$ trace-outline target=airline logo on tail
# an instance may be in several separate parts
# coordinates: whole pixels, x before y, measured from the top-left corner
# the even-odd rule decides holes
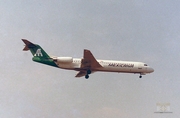
[[[34,56],[41,56],[42,58],[43,55],[41,51],[41,49],[37,49],[36,54],[35,52]]]

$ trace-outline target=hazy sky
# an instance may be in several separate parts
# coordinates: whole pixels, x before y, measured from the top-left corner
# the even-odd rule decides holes
[[[99,0],[92,1],[82,0],[30,0],[0,0],[0,33],[1,37],[0,44],[1,63],[0,86],[0,117],[3,118],[171,118],[178,118],[180,113],[180,71],[180,56],[179,52],[180,48],[180,1],[176,0]],[[147,75],[140,79],[138,74],[100,73],[102,72],[92,74],[88,80],[81,78],[74,78],[77,72],[59,69],[33,62],[31,53],[22,51],[24,45],[21,39],[25,38],[35,43],[41,45],[45,51],[51,55],[60,56],[83,57],[83,49],[90,49],[97,59],[105,59],[124,60],[145,62],[149,65],[154,68],[155,72]],[[156,108],[156,103],[170,103],[172,114],[155,114]]]

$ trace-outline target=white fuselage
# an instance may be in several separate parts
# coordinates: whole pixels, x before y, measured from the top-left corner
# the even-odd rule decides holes
[[[36,62],[37,62],[55,67],[58,67],[64,69],[74,70],[79,71],[76,75],[75,77],[80,77],[85,76],[86,79],[88,79],[90,74],[97,71],[109,72],[113,72],[132,73],[138,73],[140,74],[139,78],[143,77],[140,75],[145,75],[146,73],[150,73],[154,71],[153,68],[149,67],[147,64],[140,62],[121,61],[107,60],[97,60],[93,55],[90,50],[84,48],[83,57],[83,58],[62,57],[50,57],[40,46],[29,41],[25,39],[22,39],[22,40],[25,44],[24,51],[30,50],[33,56],[32,60]]]
[[[131,73],[140,73],[141,75],[145,75],[146,73],[150,73],[154,71],[151,67],[147,66],[147,64],[140,62],[123,61],[104,60],[97,60],[97,62],[103,67],[97,68],[91,68],[92,73],[93,72],[98,71],[110,72],[114,72]],[[79,58],[73,58],[73,61],[71,62],[56,62],[56,63],[59,67],[60,68],[72,70],[78,70],[76,71],[84,70],[81,67],[81,59]]]

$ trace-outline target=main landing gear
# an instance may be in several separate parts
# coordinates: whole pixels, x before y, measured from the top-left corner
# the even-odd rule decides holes
[[[87,75],[86,73],[85,77],[87,80],[89,78],[89,74],[91,74],[91,70],[87,70]]]
[[[85,74],[85,78],[88,79],[89,77],[88,73],[86,76]]]

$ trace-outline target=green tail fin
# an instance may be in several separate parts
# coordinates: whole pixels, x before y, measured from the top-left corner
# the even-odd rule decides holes
[[[22,39],[22,40],[25,44],[25,46],[23,50],[24,51],[26,51],[30,50],[33,56],[33,61],[45,64],[56,67],[58,67],[55,63],[51,57],[50,59],[50,57],[39,45],[31,43],[31,42],[25,39]]]
[[[22,50],[25,51],[30,50],[32,54],[34,57],[45,58],[51,58],[49,56],[39,45],[31,43],[31,42],[25,39],[22,39],[22,41],[26,44],[24,49]]]

